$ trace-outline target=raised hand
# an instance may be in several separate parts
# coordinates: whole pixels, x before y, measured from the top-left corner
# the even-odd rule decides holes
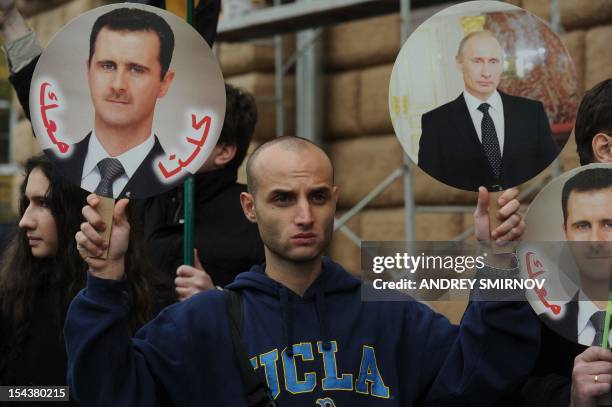
[[[198,257],[197,249],[194,249],[194,257],[195,267],[185,265],[181,265],[177,270],[177,276],[175,280],[177,297],[181,302],[200,292],[214,288],[214,284],[210,276],[205,271]]]
[[[78,250],[81,256],[88,264],[92,273],[98,277],[110,279],[121,279],[124,272],[124,257],[128,247],[130,231],[130,226],[126,216],[126,211],[129,201],[125,199],[117,201],[114,208],[111,233],[109,244],[100,234],[111,226],[106,224],[96,209],[100,203],[100,197],[91,193],[87,198],[88,205],[83,208],[82,213],[86,221],[81,224],[81,230],[75,236]],[[99,258],[108,247],[107,259]]]

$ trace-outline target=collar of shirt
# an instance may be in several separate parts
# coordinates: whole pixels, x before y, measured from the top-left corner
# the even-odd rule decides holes
[[[486,101],[482,101],[469,93],[468,91],[464,90],[463,95],[467,105],[469,111],[477,111],[482,114],[477,108],[483,103],[488,103],[495,111],[503,113],[503,107],[501,97],[497,90],[492,93]]]
[[[588,325],[593,314],[600,310],[588,297],[581,289],[579,294],[577,326],[578,336],[583,332]]]
[[[131,178],[137,169],[154,146],[155,140],[152,132],[149,137],[142,143],[118,156],[114,157],[120,161],[128,178]],[[89,141],[88,150],[83,166],[82,179],[89,175],[96,167],[101,160],[110,156],[101,144],[96,135],[95,130],[92,130],[91,136]]]

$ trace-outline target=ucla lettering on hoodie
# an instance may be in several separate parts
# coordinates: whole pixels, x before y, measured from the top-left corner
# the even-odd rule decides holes
[[[354,374],[338,374],[336,355],[338,350],[337,341],[330,341],[331,346],[325,348],[320,341],[315,344],[309,343],[293,344],[293,357],[287,356],[286,350],[281,350],[282,358],[282,383],[279,374],[279,349],[274,349],[249,360],[256,371],[260,366],[264,369],[266,382],[273,397],[278,398],[284,382],[283,390],[292,394],[312,392],[320,385],[323,391],[334,391],[338,390],[351,391],[382,398],[390,398],[390,392],[379,372],[376,359],[375,349],[371,346],[363,345],[362,359],[358,371]],[[313,371],[307,371],[309,364],[300,362],[314,362],[315,357],[320,358],[323,364],[323,377],[317,382],[317,373]],[[331,398],[317,399],[317,403],[325,401],[334,404]],[[298,369],[298,363],[304,366],[304,372]],[[318,355],[313,354],[313,348],[318,350]]]
[[[301,297],[268,277],[260,265],[241,275],[228,287],[242,295],[244,315],[242,341],[252,366],[265,379],[279,407],[411,406],[416,405],[491,406],[527,376],[536,359],[539,345],[540,323],[528,304],[518,302],[494,303],[471,303],[458,327],[425,305],[412,300],[388,302],[365,302],[361,300],[361,282],[328,258],[323,258],[323,271]],[[125,281],[102,280],[89,275],[86,289],[80,292],[70,307],[65,328],[68,357],[69,385],[73,396],[83,405],[142,406],[247,406],[233,351],[224,296],[219,290],[211,290],[169,307],[130,339],[127,333],[128,302],[125,294]]]

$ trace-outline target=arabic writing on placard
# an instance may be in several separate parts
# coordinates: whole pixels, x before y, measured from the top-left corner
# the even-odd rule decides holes
[[[177,161],[177,166],[173,169],[166,168],[162,162],[158,162],[158,166],[165,179],[169,179],[172,178],[181,172],[183,168],[185,168],[190,165],[193,160],[197,157],[205,144],[210,130],[212,118],[207,115],[198,122],[196,115],[192,113],[191,117],[192,121],[191,125],[193,129],[197,131],[201,130],[201,133],[198,138],[185,137],[186,141],[194,146],[192,151],[186,159],[180,158],[177,159],[176,154],[172,154],[167,157],[169,161]]]
[[[40,98],[39,96],[40,111],[44,127],[51,143],[57,147],[60,153],[64,154],[68,152],[69,148],[69,145],[61,141],[55,136],[58,129],[57,122],[54,120],[50,120],[47,115],[48,111],[60,107],[58,98],[55,92],[46,89],[52,86],[49,82],[43,82],[40,88]]]
[[[542,275],[546,272],[540,259],[537,258],[534,252],[530,251],[526,253],[525,260],[526,265],[527,269],[528,278],[537,279],[537,277]],[[549,303],[547,299],[548,292],[547,292],[546,288],[543,287],[539,288],[534,288],[534,291],[539,299],[543,306],[551,310],[554,315],[559,315],[561,311],[561,306],[554,304]]]

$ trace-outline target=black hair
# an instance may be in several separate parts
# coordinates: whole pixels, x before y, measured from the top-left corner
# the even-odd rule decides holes
[[[582,171],[572,177],[564,184],[562,192],[562,207],[564,224],[566,224],[568,216],[568,205],[569,197],[572,191],[583,192],[596,191],[612,187],[612,168],[594,168]]]
[[[3,325],[0,329],[11,329],[11,341],[0,343],[4,357],[0,358],[0,372],[7,366],[2,365],[16,359],[29,330],[29,322],[35,297],[39,295],[42,287],[61,287],[55,293],[59,308],[65,307],[68,303],[85,284],[86,266],[79,256],[76,247],[74,236],[79,229],[81,220],[80,212],[84,205],[87,193],[65,179],[45,155],[30,157],[24,164],[25,177],[20,187],[19,216],[23,216],[29,204],[25,191],[30,175],[34,169],[40,170],[50,183],[45,198],[55,222],[59,244],[55,253],[49,258],[37,258],[32,255],[28,242],[27,232],[20,228],[9,245],[0,264],[0,319]]]
[[[592,143],[594,136],[599,133],[604,133],[608,135],[612,135],[612,79],[607,79],[597,84],[593,88],[586,92],[580,104],[577,114],[575,126],[575,136],[577,147],[577,152],[582,166],[594,162],[594,157]]]
[[[224,123],[217,143],[223,145],[236,145],[236,153],[233,159],[226,164],[226,168],[238,169],[244,160],[254,133],[257,120],[257,107],[253,96],[249,93],[231,85],[225,84],[226,96],[226,107]]]
[[[32,255],[27,236],[27,230],[19,229],[0,260],[0,383],[8,366],[20,357],[25,342],[29,333],[35,299],[39,296],[51,295],[55,304],[54,310],[62,319],[69,303],[84,286],[88,267],[77,251],[75,236],[83,219],[81,214],[88,192],[73,184],[65,178],[47,156],[42,154],[29,158],[24,164],[25,177],[20,187],[19,218],[23,217],[30,202],[25,193],[30,174],[36,169],[40,170],[50,183],[44,198],[56,224],[58,246],[56,252],[47,258],[38,258]],[[172,300],[160,275],[148,264],[141,232],[137,222],[132,222],[137,214],[128,206],[128,218],[134,226],[131,230],[129,244],[125,257],[125,271],[128,283],[128,299],[130,306],[128,325],[132,333],[152,318],[159,305],[166,305]],[[62,332],[49,332],[50,336],[56,334],[61,336]],[[11,335],[2,335],[3,330]]]
[[[123,8],[117,8],[98,17],[93,26],[90,37],[89,64],[94,54],[97,37],[102,28],[106,27],[110,30],[115,31],[151,31],[157,34],[160,42],[159,57],[159,62],[161,66],[161,80],[163,80],[169,68],[172,58],[175,43],[174,34],[170,26],[163,18],[156,14],[142,9],[122,7]]]

